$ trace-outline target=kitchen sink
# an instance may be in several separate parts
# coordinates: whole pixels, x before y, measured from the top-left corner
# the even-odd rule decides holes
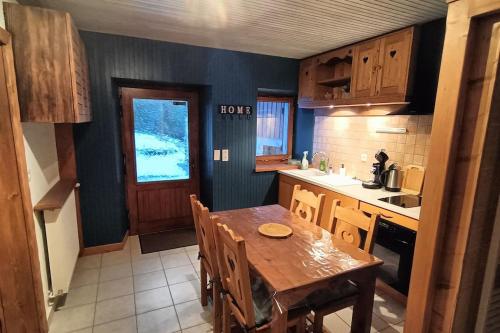
[[[347,176],[343,176],[336,174],[327,174],[317,169],[309,169],[305,170],[291,170],[287,172],[295,174],[298,176],[303,177],[322,184],[333,186],[341,186],[354,185],[361,184],[361,181],[352,178]]]

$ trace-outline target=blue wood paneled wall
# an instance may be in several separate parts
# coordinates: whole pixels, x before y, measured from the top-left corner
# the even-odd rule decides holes
[[[91,91],[93,118],[91,123],[75,125],[75,140],[79,181],[81,182],[81,203],[85,246],[91,246],[119,242],[128,228],[125,207],[125,202],[117,79],[136,80],[168,84],[179,84],[197,86],[201,91],[201,163],[202,197],[213,210],[219,210],[273,203],[277,202],[277,173],[254,173],[256,134],[256,119],[246,120],[235,120],[222,119],[216,113],[216,105],[221,104],[239,104],[256,106],[257,89],[281,90],[296,93],[298,77],[298,60],[202,47],[81,31],[86,46],[90,70]],[[312,111],[298,110],[298,116],[306,122],[297,124],[295,143],[298,147],[312,146],[312,128],[306,129],[303,136],[299,129],[311,125]],[[229,149],[229,162],[215,162],[211,161],[213,149]]]

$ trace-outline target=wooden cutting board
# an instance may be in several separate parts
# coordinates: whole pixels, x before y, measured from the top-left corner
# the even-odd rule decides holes
[[[403,168],[404,176],[401,190],[406,193],[417,195],[421,195],[423,184],[425,173],[425,168],[421,166],[415,165],[408,165]]]
[[[293,233],[293,230],[289,227],[285,225],[281,224],[273,223],[266,223],[268,224],[263,224],[258,227],[258,229],[259,233],[267,237],[274,238],[285,238],[289,236]]]

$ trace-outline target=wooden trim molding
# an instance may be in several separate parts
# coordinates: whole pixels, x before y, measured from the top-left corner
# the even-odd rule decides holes
[[[87,256],[97,254],[101,254],[109,252],[118,251],[123,250],[127,242],[129,235],[129,231],[127,230],[121,242],[90,247],[86,247],[81,251],[80,256]]]

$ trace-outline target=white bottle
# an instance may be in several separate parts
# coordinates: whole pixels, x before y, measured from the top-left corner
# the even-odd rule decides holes
[[[346,170],[344,164],[341,164],[341,166],[339,170],[340,177],[341,176],[346,176]]]
[[[309,163],[307,159],[308,151],[304,151],[303,156],[301,163],[301,169],[305,170],[308,169],[309,165]]]

